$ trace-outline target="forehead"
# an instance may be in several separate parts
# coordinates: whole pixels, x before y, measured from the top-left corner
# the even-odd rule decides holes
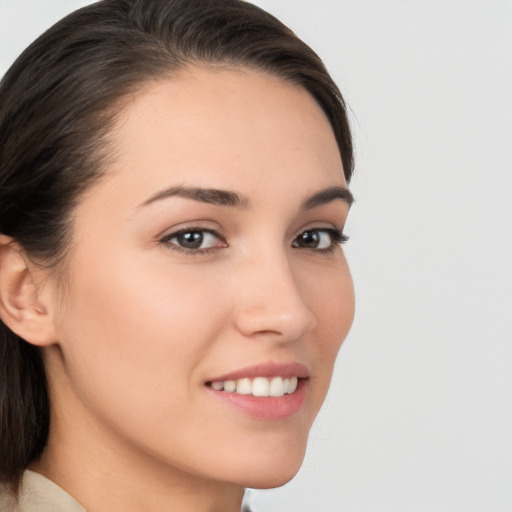
[[[190,68],[171,78],[150,83],[127,103],[118,116],[110,135],[112,154],[105,178],[92,188],[79,205],[78,224],[84,224],[90,215],[96,218],[100,214],[109,219],[119,216],[131,217],[132,210],[165,188],[181,186],[231,190],[249,199],[251,204],[265,207],[285,201],[293,208],[306,197],[326,188],[346,185],[337,144],[330,124],[320,107],[306,90],[275,77],[251,70],[198,68]]]
[[[133,163],[152,162],[169,171],[180,172],[182,164],[190,167],[197,160],[202,168],[205,157],[212,166],[218,164],[217,179],[223,168],[228,169],[240,164],[239,173],[243,170],[256,172],[280,166],[286,161],[302,159],[303,165],[333,172],[332,179],[340,179],[341,161],[332,128],[321,108],[306,90],[276,77],[247,69],[202,68],[192,67],[170,79],[151,83],[126,106],[111,136],[121,160],[128,159]],[[126,168],[126,162],[122,162],[122,168]]]

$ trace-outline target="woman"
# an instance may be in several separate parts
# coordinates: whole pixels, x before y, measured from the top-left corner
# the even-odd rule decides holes
[[[343,99],[317,56],[280,22],[255,6],[239,0],[105,0],[75,12],[49,30],[23,53],[0,83],[0,275],[1,358],[0,383],[2,510],[42,511],[240,510],[244,487],[269,488],[284,484],[298,471],[304,455],[308,432],[328,389],[336,354],[350,327],[354,309],[352,281],[341,247],[344,224],[353,198],[347,188],[353,166],[351,139]]]

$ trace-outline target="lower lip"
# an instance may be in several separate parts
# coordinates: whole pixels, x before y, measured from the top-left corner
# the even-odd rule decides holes
[[[297,389],[291,394],[278,397],[256,397],[251,394],[247,395],[240,394],[233,392],[217,391],[207,386],[208,391],[216,398],[248,415],[253,418],[264,420],[280,420],[288,418],[299,412],[304,404],[306,395],[307,379],[299,379]]]

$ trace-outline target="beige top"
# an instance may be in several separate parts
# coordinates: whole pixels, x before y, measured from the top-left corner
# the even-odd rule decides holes
[[[5,486],[0,486],[0,512],[87,512],[82,506],[59,486],[44,476],[26,469],[23,475],[18,499],[11,493],[7,492]]]
[[[86,512],[86,509],[54,482],[43,476],[30,470],[26,470],[23,475],[18,499],[11,493],[7,491],[5,486],[0,485],[0,512]],[[241,512],[251,512],[246,502],[247,494],[246,494]]]

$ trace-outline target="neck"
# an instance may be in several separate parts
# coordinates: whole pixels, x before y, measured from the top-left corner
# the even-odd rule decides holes
[[[168,510],[178,510],[182,512],[240,512],[244,491],[242,486],[206,477],[175,465],[125,439],[119,432],[112,432],[98,417],[93,418],[75,396],[61,396],[68,394],[69,386],[58,386],[58,393],[50,381],[52,405],[49,440],[40,460],[32,464],[29,469],[39,473],[53,481],[69,494],[89,512],[160,512]]]
[[[47,477],[61,487],[82,505],[89,512],[101,512],[105,510],[112,512],[160,512],[164,510],[180,510],[180,512],[240,512],[244,489],[236,485],[195,476],[168,466],[163,463],[149,464],[140,457],[124,454],[116,450],[113,445],[112,450],[98,450],[84,444],[73,449],[59,437],[59,450],[51,439],[41,459],[29,468]]]

